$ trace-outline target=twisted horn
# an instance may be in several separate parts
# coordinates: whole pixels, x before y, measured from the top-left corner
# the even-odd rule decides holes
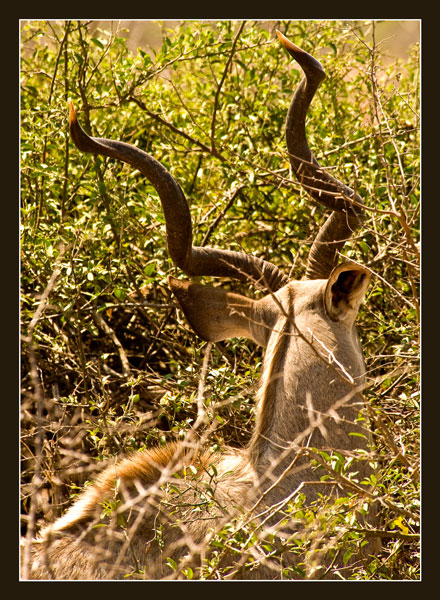
[[[123,142],[88,136],[79,125],[73,104],[71,101],[69,115],[70,135],[77,148],[82,151],[118,159],[138,169],[151,183],[158,193],[165,217],[168,249],[174,264],[181,269],[189,276],[200,276],[204,275],[230,277],[244,281],[251,279],[254,283],[260,283],[272,291],[278,290],[288,282],[288,277],[274,265],[269,262],[249,254],[205,247],[192,246],[192,229],[190,211],[183,191],[166,168],[155,159],[142,150]]]
[[[286,38],[281,32],[277,31],[278,38],[289,53],[301,66],[305,75],[296,90],[290,105],[286,121],[286,141],[292,169],[303,187],[314,200],[325,205],[334,211],[321,228],[310,252],[305,277],[307,279],[327,278],[337,262],[338,254],[344,244],[363,221],[362,209],[354,203],[362,203],[361,197],[350,188],[323,169],[315,159],[308,145],[305,129],[305,121],[308,109],[316,91],[325,76],[325,72],[319,61]]]

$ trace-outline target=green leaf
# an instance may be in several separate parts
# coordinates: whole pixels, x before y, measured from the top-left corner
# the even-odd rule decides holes
[[[144,268],[144,274],[148,277],[149,277],[155,272],[156,268],[156,263],[148,263]]]
[[[113,293],[118,300],[124,301],[126,298],[126,294],[125,290],[118,288],[114,288]]]
[[[104,49],[105,46],[104,45],[99,39],[95,38],[91,38],[91,42],[97,46],[102,49]]]

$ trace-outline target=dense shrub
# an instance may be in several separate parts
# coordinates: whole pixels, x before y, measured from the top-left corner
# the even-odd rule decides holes
[[[177,29],[164,32],[162,47],[129,51],[122,35],[94,28],[90,22],[35,22],[22,22],[21,107],[21,203],[22,434],[23,530],[37,531],[42,521],[59,515],[105,459],[123,452],[154,446],[184,436],[197,416],[197,395],[205,344],[190,331],[167,286],[166,276],[179,274],[167,255],[163,215],[154,188],[128,165],[79,153],[68,138],[67,103],[72,98],[84,128],[94,136],[119,139],[144,149],[169,168],[190,201],[196,243],[255,253],[301,278],[309,247],[326,215],[325,208],[314,205],[290,176],[283,128],[287,107],[302,74],[274,40],[275,24],[228,22],[183,22]],[[374,276],[358,321],[366,358],[369,385],[366,391],[377,452],[376,487],[381,504],[383,552],[356,575],[362,579],[417,579],[419,575],[418,547],[419,481],[419,46],[412,48],[407,61],[384,62],[371,22],[277,22],[276,27],[324,63],[327,75],[309,110],[308,139],[318,159],[359,191],[368,207],[365,228],[344,249],[346,255],[371,269]],[[254,396],[262,352],[248,341],[235,339],[213,346],[203,394],[208,408],[229,397],[231,402],[211,411],[218,423],[209,440],[213,447],[245,445],[253,428]],[[244,548],[237,534],[232,541],[221,531],[216,546]],[[213,563],[207,564],[206,577],[221,577]],[[349,505],[334,518],[350,521]],[[249,295],[247,287],[234,282],[233,289]]]

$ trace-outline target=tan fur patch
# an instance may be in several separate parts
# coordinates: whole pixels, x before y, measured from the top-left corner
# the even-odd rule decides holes
[[[42,534],[43,538],[58,531],[64,531],[75,526],[79,523],[95,516],[102,502],[113,495],[117,484],[122,489],[130,489],[137,481],[144,487],[148,487],[159,480],[163,472],[167,469],[170,475],[175,472],[180,471],[185,466],[192,464],[199,470],[207,467],[214,457],[208,452],[200,453],[179,443],[170,443],[165,446],[134,453],[110,465],[97,477],[96,482],[85,490],[63,516],[45,530]]]

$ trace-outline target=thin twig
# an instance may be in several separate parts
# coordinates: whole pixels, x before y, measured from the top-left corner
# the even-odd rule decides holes
[[[171,123],[167,121],[157,114],[148,109],[144,103],[137,97],[133,95],[129,95],[128,100],[136,104],[148,115],[155,120],[165,126],[191,143],[196,145],[203,150],[203,151],[213,155],[222,161],[228,161],[217,149],[212,149],[196,138],[179,129]]]
[[[216,228],[221,220],[233,204],[237,196],[243,189],[246,185],[241,185],[233,189],[229,194],[229,199],[223,208],[218,214],[211,224],[208,228],[202,240],[201,245],[202,247],[206,245],[213,232]]]
[[[99,328],[111,338],[114,344],[117,348],[120,358],[124,375],[129,378],[131,371],[128,359],[124,349],[115,332],[107,323],[99,312],[95,311],[91,313]]]
[[[199,382],[197,396],[197,422],[201,422],[205,420],[206,416],[206,409],[204,403],[205,384],[208,368],[209,360],[212,348],[212,343],[208,342],[205,348],[204,357]]]
[[[27,342],[28,348],[28,355],[30,367],[30,375],[34,391],[36,406],[37,434],[35,440],[35,470],[32,483],[33,487],[33,492],[31,496],[28,525],[23,552],[23,566],[22,575],[23,579],[28,579],[29,574],[30,556],[30,550],[35,531],[36,517],[38,501],[38,491],[43,482],[41,474],[43,439],[43,429],[42,422],[44,402],[44,394],[38,372],[38,368],[34,338],[34,331],[47,305],[48,298],[54,287],[57,279],[60,273],[60,264],[66,250],[66,246],[62,246],[55,263],[55,268],[41,297],[40,302],[27,329],[27,335],[23,341]]]
[[[223,72],[222,77],[217,87],[214,99],[214,104],[211,123],[211,131],[210,135],[211,143],[211,150],[214,155],[216,152],[215,133],[216,121],[216,117],[218,108],[219,100],[220,93],[230,67],[235,51],[238,40],[242,32],[246,22],[242,21],[236,34],[233,41],[230,53]]]

